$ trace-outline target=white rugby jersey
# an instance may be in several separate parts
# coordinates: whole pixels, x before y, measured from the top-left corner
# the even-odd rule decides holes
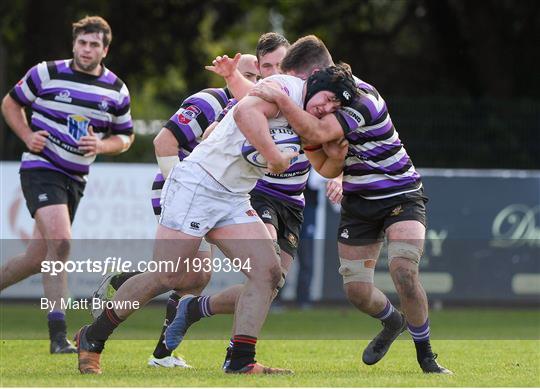
[[[233,193],[247,193],[251,191],[259,178],[265,174],[266,169],[256,167],[248,163],[242,156],[242,146],[246,138],[235,123],[233,113],[237,106],[235,106],[223,119],[207,139],[200,143],[185,160],[198,163],[221,184]],[[283,75],[276,75],[267,78],[262,82],[272,81],[281,85],[283,90],[298,106],[303,107],[303,92],[305,81],[293,76]],[[288,126],[288,122],[282,114],[278,113],[276,117],[268,120],[269,127]]]

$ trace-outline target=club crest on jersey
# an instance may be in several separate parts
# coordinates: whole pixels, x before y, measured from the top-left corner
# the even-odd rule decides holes
[[[57,101],[68,103],[70,103],[72,102],[72,98],[70,96],[70,91],[68,90],[62,90],[54,99]]]
[[[102,100],[99,104],[98,106],[100,110],[105,112],[108,111],[109,107],[107,100]]]
[[[90,119],[86,118],[85,116],[79,115],[69,115],[67,119],[67,124],[69,133],[75,140],[79,140],[82,136],[86,136],[88,133],[88,127],[90,123]]]
[[[181,110],[177,116],[178,120],[181,124],[187,125],[201,113],[201,110],[197,107],[192,105],[188,107]]]

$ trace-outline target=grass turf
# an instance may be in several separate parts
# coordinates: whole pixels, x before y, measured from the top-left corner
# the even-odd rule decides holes
[[[440,362],[456,373],[449,377],[426,375],[421,373],[415,359],[414,347],[407,334],[403,334],[383,360],[375,366],[367,366],[360,363],[361,353],[369,338],[380,329],[375,321],[350,309],[291,311],[270,314],[258,346],[258,358],[261,363],[295,370],[295,376],[275,376],[257,377],[224,375],[220,370],[231,322],[230,317],[223,316],[205,320],[193,327],[179,351],[194,368],[190,370],[149,368],[145,363],[153,348],[162,322],[163,306],[150,306],[136,313],[108,343],[102,358],[104,374],[100,376],[82,376],[77,372],[76,355],[49,355],[44,313],[35,306],[3,304],[0,308],[0,386],[319,386],[341,387],[362,386],[445,386],[488,387],[511,386],[540,387],[540,312],[531,310],[445,310],[430,314],[434,336],[433,349],[440,354]],[[71,333],[90,318],[86,312],[70,311],[68,317]]]

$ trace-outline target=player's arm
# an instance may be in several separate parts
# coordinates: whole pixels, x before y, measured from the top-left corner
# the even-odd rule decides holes
[[[8,94],[4,98],[2,101],[1,108],[2,114],[7,124],[13,131],[25,144],[29,151],[34,152],[41,152],[45,145],[48,136],[48,132],[43,130],[35,132],[33,132],[29,126],[23,106],[18,103],[15,99]]]
[[[237,125],[246,138],[261,154],[266,159],[269,171],[273,173],[281,173],[287,169],[290,164],[290,160],[298,154],[294,152],[280,152],[274,143],[270,135],[268,123],[268,118],[273,118],[279,113],[278,108],[275,104],[267,102],[259,98],[251,96],[247,96],[239,102],[233,112],[234,118]]]
[[[33,132],[28,123],[24,107],[29,106],[37,99],[38,91],[42,89],[42,78],[40,75],[46,73],[47,65],[43,62],[32,67],[4,98],[1,105],[1,110],[7,124],[12,130],[25,144],[29,151],[37,153],[41,152],[45,146],[47,137],[50,136],[48,132],[44,130]]]
[[[115,111],[112,116],[111,129],[111,135],[101,139],[94,134],[92,126],[88,127],[88,135],[81,137],[78,143],[79,149],[85,151],[85,156],[90,156],[100,154],[117,155],[127,151],[133,143],[135,137],[133,131],[133,124],[130,111],[130,95],[126,85],[124,84],[119,92],[119,99],[115,105]]]
[[[163,127],[153,140],[154,149],[157,162],[163,177],[167,177],[174,166],[179,162],[178,151],[179,146],[176,138],[168,127]]]
[[[217,126],[219,123],[219,121],[215,121],[207,127],[202,136],[203,141],[204,140],[207,139]]]
[[[335,115],[326,115],[321,120],[310,114],[294,103],[292,99],[280,90],[266,83],[258,83],[248,94],[259,97],[269,102],[274,102],[278,106],[280,111],[287,119],[289,123],[296,133],[301,136],[304,142],[311,145],[318,145],[340,139],[344,136],[344,131],[342,126]]]
[[[226,55],[216,57],[211,66],[205,66],[205,69],[211,71],[224,78],[227,84],[227,86],[235,98],[239,100],[246,96],[249,91],[253,86],[253,83],[245,78],[237,68],[238,63],[241,57],[241,53],[237,53],[233,59],[230,58]]]
[[[348,142],[343,138],[339,140],[326,143],[322,145],[309,147],[309,146],[304,147],[304,150],[310,162],[319,174],[326,178],[334,178],[339,176],[342,174],[344,163],[348,148]]]

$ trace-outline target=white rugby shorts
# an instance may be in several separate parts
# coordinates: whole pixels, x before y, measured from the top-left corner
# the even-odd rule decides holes
[[[197,163],[182,160],[171,172],[163,188],[161,198],[162,213],[158,222],[164,226],[197,237],[203,237],[212,229],[228,225],[261,222],[258,216],[251,206],[249,193],[234,193],[224,187],[209,174]]]

